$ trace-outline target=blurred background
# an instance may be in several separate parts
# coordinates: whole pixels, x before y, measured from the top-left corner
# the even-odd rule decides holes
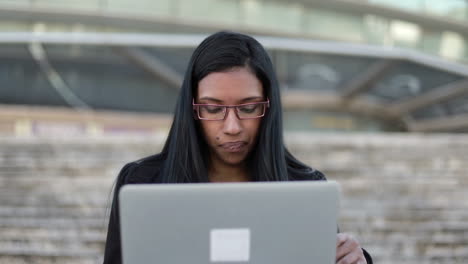
[[[170,125],[175,102],[192,51],[207,35],[220,30],[233,30],[253,35],[266,47],[272,59],[281,85],[287,145],[292,152],[342,185],[340,229],[355,235],[373,256],[376,263],[468,263],[468,134],[468,0],[456,0],[197,0],[0,0],[0,263],[101,263],[102,258],[112,186],[118,172],[125,163],[160,151]]]

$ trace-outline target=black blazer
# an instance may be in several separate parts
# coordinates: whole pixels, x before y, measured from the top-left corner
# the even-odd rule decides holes
[[[117,178],[114,190],[109,222],[104,257],[104,264],[122,264],[119,217],[118,193],[121,187],[126,184],[137,184],[160,183],[159,178],[160,173],[164,160],[163,156],[160,154],[156,154],[125,165],[120,172]],[[299,180],[326,180],[325,176],[318,170],[302,171],[296,171],[292,168],[288,173],[293,174],[293,178]],[[372,264],[371,256],[363,249],[364,254],[368,264]]]

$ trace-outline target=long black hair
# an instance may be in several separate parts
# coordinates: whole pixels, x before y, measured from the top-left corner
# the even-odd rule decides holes
[[[206,38],[194,51],[187,68],[181,90],[177,102],[173,122],[167,139],[161,154],[165,159],[160,178],[161,183],[209,182],[208,173],[209,162],[208,147],[200,128],[199,121],[194,119],[192,104],[192,99],[196,97],[199,81],[210,73],[226,71],[236,67],[247,67],[262,83],[265,97],[269,98],[270,106],[262,119],[256,145],[248,157],[247,163],[250,178],[255,181],[282,181],[293,180],[309,174],[312,170],[293,157],[284,146],[283,135],[281,98],[277,80],[272,63],[266,51],[260,43],[252,37],[238,33],[222,31],[214,34]]]

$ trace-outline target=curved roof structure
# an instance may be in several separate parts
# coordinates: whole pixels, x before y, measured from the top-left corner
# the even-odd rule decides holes
[[[321,39],[387,46],[406,47],[450,59],[465,62],[468,56],[467,40],[468,30],[468,4],[463,0],[441,1],[419,0],[398,1],[382,0],[299,0],[290,1],[278,0],[200,0],[196,1],[186,0],[157,0],[153,1],[139,0],[87,0],[83,1],[71,0],[66,2],[54,0],[0,0],[0,16],[9,26],[31,30],[36,22],[48,23],[47,31],[64,31],[149,32],[206,33],[228,28],[259,35]],[[437,8],[429,8],[437,2]],[[440,10],[447,10],[443,14]]]
[[[157,112],[171,112],[187,61],[193,49],[209,31],[226,28],[255,34],[270,52],[282,85],[285,109],[293,113],[310,112],[348,114],[358,123],[357,127],[368,127],[365,120],[370,119],[378,126],[377,130],[439,131],[468,132],[468,67],[464,64],[466,43],[463,38],[468,35],[468,26],[461,20],[451,20],[441,17],[357,1],[300,0],[291,2],[268,0],[259,5],[257,1],[217,1],[219,10],[230,7],[235,15],[224,20],[216,16],[201,18],[196,8],[181,20],[186,8],[181,1],[171,6],[169,1],[158,1],[162,10],[148,8],[145,12],[135,4],[135,8],[124,10],[126,1],[86,1],[78,6],[51,4],[51,0],[28,1],[5,4],[0,2],[1,24],[13,23],[15,30],[0,33],[0,55],[2,59],[3,87],[15,87],[15,93],[10,89],[0,89],[2,103],[60,105],[83,108]],[[372,22],[386,25],[386,29],[376,34],[385,38],[376,42]],[[279,21],[271,14],[282,14],[286,18],[301,18],[303,23]],[[333,34],[334,29],[339,29],[346,20],[359,23],[353,26],[361,30],[352,33],[353,25],[344,28],[349,34],[342,29]],[[424,43],[431,42],[426,32],[439,32],[435,47]],[[251,13],[259,15],[258,22],[248,20],[254,17]],[[199,3],[201,7],[214,1],[204,0]],[[331,11],[341,15],[337,18],[330,18]],[[322,22],[323,28],[318,28],[314,21]],[[272,29],[282,23],[291,25]],[[53,32],[61,28],[71,32]],[[323,27],[332,33],[324,34]],[[448,42],[455,51],[448,50]],[[273,26],[266,24],[274,20]],[[23,26],[29,30],[18,30]],[[417,37],[410,37],[416,32]]]

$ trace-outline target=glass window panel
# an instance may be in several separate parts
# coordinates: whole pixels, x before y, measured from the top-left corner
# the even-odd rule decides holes
[[[390,37],[389,33],[390,23],[389,19],[369,14],[368,15],[364,15],[363,19],[364,29],[364,34],[366,39],[368,43],[374,44],[385,45],[389,43]]]
[[[5,104],[24,104],[62,106],[66,105],[65,101],[58,94],[51,86],[49,82],[30,54],[26,46],[22,45],[2,45],[0,52],[0,101]]]
[[[421,10],[424,6],[424,0],[407,0],[403,1],[387,0],[368,0],[369,3],[376,4],[385,5],[390,7],[404,9],[410,11],[414,11],[416,12]]]
[[[240,22],[240,6],[237,1],[225,0],[199,0],[195,1],[191,0],[179,0],[178,8],[178,15],[182,18],[189,18],[196,19],[202,21],[209,21],[214,22],[231,24]]]
[[[6,4],[7,5],[25,6],[27,6],[31,4],[33,2],[30,0],[0,0],[0,5]]]
[[[453,59],[455,60],[463,58],[465,53],[465,48],[467,44],[464,39],[460,34],[453,32],[446,31],[444,32],[443,32],[441,37],[440,54],[441,56],[449,59]]]
[[[249,25],[277,31],[285,31],[288,33],[297,33],[301,32],[302,24],[301,25],[302,11],[302,6],[297,4],[286,4],[278,2],[267,2],[252,0],[246,0],[241,2],[242,6],[242,16],[245,24]]]
[[[261,21],[265,27],[266,26],[276,30],[282,30],[286,31],[290,33],[296,33],[300,32],[301,28],[301,20],[302,14],[300,5],[284,4],[277,2],[264,2],[262,6]]]
[[[440,32],[425,30],[422,36],[420,46],[422,50],[422,51],[435,55],[439,55],[441,40],[441,35],[442,33]]]
[[[465,45],[465,49],[464,47],[465,52],[463,58],[462,58],[458,61],[467,65],[468,65],[468,37],[464,39]]]
[[[58,23],[37,21],[28,25],[30,27],[26,30],[31,31],[56,32],[104,32],[108,31],[108,28],[104,26],[94,25],[87,25],[76,23],[72,24],[64,23]]]
[[[363,18],[360,16],[356,16],[327,10],[313,9],[309,9],[305,15],[304,22],[305,32],[314,35],[320,36],[329,39],[338,39],[342,41],[349,41],[358,42],[363,41],[365,37],[363,33]]]
[[[252,25],[261,25],[263,24],[261,18],[260,20],[262,9],[261,3],[257,0],[243,0],[241,3],[241,9],[243,21],[245,24]]]
[[[415,48],[418,46],[421,35],[421,31],[420,26],[416,24],[398,20],[393,20],[390,24],[389,32],[394,45],[406,47],[411,47]]]
[[[374,86],[368,93],[373,98],[386,102],[392,102],[413,97],[454,81],[461,80],[461,76],[456,75],[434,69],[409,62],[404,62],[395,67],[387,73],[385,77]]]
[[[85,102],[94,108],[135,111],[161,112],[168,113],[173,111],[178,91],[170,87],[136,65],[132,64],[121,58],[118,54],[114,54],[109,48],[103,47],[88,47],[84,46],[80,48],[82,54],[87,54],[86,57],[78,60],[72,55],[66,56],[50,56],[49,58],[53,67],[57,70],[72,91]],[[60,49],[62,54],[70,51],[70,47],[64,46],[55,46]],[[52,46],[47,48],[50,50],[54,48]],[[101,55],[91,56],[96,53]]]
[[[101,7],[100,5],[102,4],[101,0],[66,0],[68,1],[60,0],[34,0],[32,1],[31,1],[34,6],[38,7],[51,8],[49,7],[58,8],[69,8],[78,9],[97,10]]]
[[[388,6],[393,8],[397,8],[402,9],[413,12],[424,13],[431,15],[435,15],[449,17],[452,19],[468,20],[468,3],[464,0],[407,0],[403,1],[385,0],[368,0],[369,3]]]
[[[283,83],[290,89],[308,89],[332,92],[336,92],[348,82],[360,73],[368,68],[376,60],[374,59],[346,56],[341,56],[321,54],[307,54],[296,52],[283,52],[284,56],[279,57],[286,62],[279,62],[282,66],[281,75]],[[287,62],[287,67],[283,64]]]
[[[445,104],[450,114],[453,115],[465,114],[468,113],[468,96],[461,96],[459,97],[458,97],[446,102]]]
[[[452,19],[467,19],[466,14],[467,16],[467,7],[468,3],[464,0],[446,0],[442,1],[438,0],[424,0],[424,6],[427,13],[437,15],[450,17]]]
[[[436,104],[415,111],[410,114],[413,119],[417,121],[420,121],[429,119],[445,117],[449,114],[446,107],[443,106],[445,105],[440,104]]]
[[[11,32],[26,31],[30,31],[31,29],[31,25],[30,23],[11,21],[2,21],[0,24],[0,31],[4,32],[13,31]]]
[[[157,15],[168,16],[173,15],[175,11],[175,7],[178,1],[176,0],[139,0],[135,1],[127,0],[107,0],[107,9],[114,11],[133,13],[139,13]]]
[[[189,60],[192,54],[194,49],[186,48],[145,48],[144,50],[150,55],[155,57],[163,62],[172,69],[176,71],[182,75],[185,74]]]

